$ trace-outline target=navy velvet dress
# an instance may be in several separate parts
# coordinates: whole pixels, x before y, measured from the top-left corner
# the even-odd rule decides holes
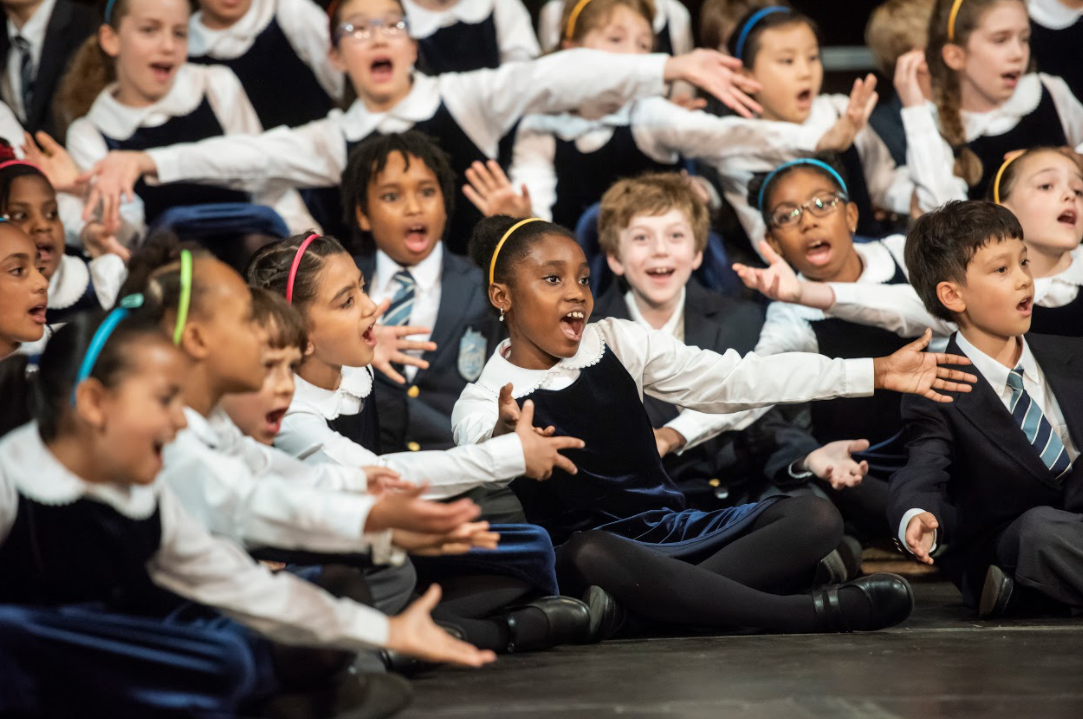
[[[478,23],[459,22],[439,29],[427,37],[418,39],[418,69],[430,76],[452,72],[461,72],[500,67],[501,57],[496,25],[492,13]]]
[[[1054,308],[1034,304],[1030,331],[1034,333],[1064,336],[1083,337],[1083,291],[1080,291],[1076,298],[1066,305]]]

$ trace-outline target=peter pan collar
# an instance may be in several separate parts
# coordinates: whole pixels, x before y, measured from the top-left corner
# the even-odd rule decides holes
[[[110,84],[98,95],[87,116],[93,125],[106,136],[118,140],[126,140],[142,127],[157,127],[175,117],[187,115],[197,108],[204,97],[207,83],[207,70],[214,66],[197,66],[185,63],[178,71],[172,86],[165,96],[155,103],[146,107],[134,108],[119,103],[114,96],[117,89],[117,83]]]
[[[418,39],[426,38],[443,28],[459,23],[478,24],[494,13],[494,0],[461,0],[453,6],[442,10],[431,10],[421,6],[411,0],[402,0],[409,19],[411,36]]]
[[[1060,30],[1071,26],[1083,15],[1080,11],[1069,8],[1057,0],[1028,0],[1028,11],[1031,19],[1043,27],[1054,30]]]
[[[896,263],[889,249],[881,242],[876,241],[867,243],[854,243],[854,249],[863,259],[863,271],[857,283],[883,284],[892,279],[896,270]]]
[[[152,515],[157,505],[159,489],[157,483],[149,485],[131,485],[101,484],[86,482],[63,466],[48,449],[41,437],[36,423],[32,422],[11,432],[0,444],[0,454],[4,459],[5,470],[9,472],[19,493],[38,503],[53,506],[70,505],[82,499],[91,499],[105,504],[130,519],[146,519]]]
[[[215,58],[233,59],[242,55],[250,49],[257,36],[268,26],[275,16],[277,2],[273,0],[253,0],[252,4],[244,16],[231,26],[221,30],[212,30],[202,23],[203,11],[198,11],[190,18],[188,48],[189,57],[201,57],[212,53]]]
[[[48,309],[64,309],[72,306],[82,297],[90,281],[89,265],[80,258],[69,255],[63,255],[58,267],[50,281],[48,293]]]
[[[410,93],[386,113],[374,113],[369,111],[361,100],[355,100],[343,115],[344,134],[349,142],[361,141],[378,130],[386,132],[403,132],[420,122],[430,119],[434,116],[441,102],[441,88],[437,79],[415,70],[412,75],[412,85]]]
[[[330,421],[336,419],[340,416],[357,414],[363,406],[365,400],[371,393],[373,385],[372,369],[368,367],[343,367],[340,385],[336,390],[326,390],[308,382],[295,374],[295,392],[290,407],[291,412],[302,407],[314,411]]]
[[[1046,279],[1076,286],[1083,286],[1083,247],[1075,249],[1071,254],[1072,260],[1069,266],[1061,272]]]
[[[630,125],[633,107],[637,100],[625,105],[615,113],[596,119],[589,119],[575,114],[565,113],[554,115],[532,115],[524,121],[524,127],[534,131],[552,134],[565,141],[573,141],[589,133],[604,129],[610,130]],[[668,103],[667,99],[655,98],[660,101]]]
[[[510,338],[501,342],[483,370],[476,384],[497,397],[501,388],[509,382],[513,383],[513,397],[520,398],[533,392],[541,386],[548,375],[555,373],[580,370],[597,364],[605,353],[606,345],[603,335],[596,324],[588,324],[584,330],[584,335],[577,352],[573,357],[562,360],[548,370],[540,370],[526,369],[512,364],[504,357],[510,351]]]
[[[189,407],[185,407],[184,412],[187,423],[187,431],[191,432],[200,442],[212,449],[218,449],[222,443],[222,439],[215,426],[215,414],[220,413],[224,415],[224,411],[219,408],[215,408],[209,417],[205,417],[195,410]]]
[[[1001,125],[1006,120],[1018,120],[1035,111],[1041,100],[1043,87],[1039,74],[1031,73],[1021,77],[1013,95],[1002,105],[988,112],[978,113],[962,111],[961,115],[968,140],[972,140],[990,133],[990,129],[994,124]]]

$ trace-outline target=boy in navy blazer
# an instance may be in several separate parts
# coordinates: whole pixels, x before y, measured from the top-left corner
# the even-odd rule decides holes
[[[1076,614],[1083,606],[1083,467],[1075,467],[1083,437],[1083,340],[1028,334],[1035,290],[1019,223],[1008,210],[988,202],[952,202],[918,220],[909,232],[905,254],[911,282],[931,314],[959,324],[946,351],[967,356],[980,379],[971,393],[954,393],[951,404],[936,404],[921,398],[904,398],[901,409],[910,434],[908,464],[892,476],[889,518],[903,545],[922,563],[939,562],[981,617],[997,616],[1028,605],[1069,607]]]

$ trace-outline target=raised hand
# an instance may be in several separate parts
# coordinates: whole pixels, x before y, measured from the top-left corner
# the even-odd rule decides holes
[[[952,392],[970,392],[977,379],[975,375],[939,365],[972,365],[967,357],[942,353],[931,353],[922,351],[928,346],[932,336],[931,330],[927,328],[922,337],[908,344],[888,357],[874,359],[875,388],[921,395],[935,401],[944,403],[953,401],[951,397],[940,394],[937,390]]]
[[[501,388],[498,399],[499,416],[492,435],[494,437],[515,432],[520,419],[521,411],[513,395],[513,383],[508,383]],[[556,433],[553,425],[545,428],[533,427],[535,433],[543,437],[551,437]]]
[[[475,161],[464,173],[469,184],[463,186],[463,193],[478,209],[486,217],[505,215],[516,218],[525,218],[533,215],[529,192],[526,184],[522,185],[519,193],[514,189],[499,163],[489,159],[486,163]]]
[[[48,134],[40,130],[35,137],[24,131],[22,151],[25,160],[38,166],[43,172],[56,191],[77,195],[81,195],[86,183],[80,181],[81,172],[70,154]]]
[[[577,467],[566,457],[559,453],[562,449],[580,449],[586,445],[582,440],[564,436],[543,436],[537,432],[533,425],[534,403],[528,399],[522,407],[515,431],[522,444],[526,467],[526,476],[539,480],[545,480],[550,478],[555,467],[573,475],[578,473]]]
[[[431,585],[425,593],[397,616],[389,618],[387,648],[430,662],[455,664],[472,667],[479,667],[496,660],[496,655],[491,651],[478,649],[472,645],[454,638],[432,621],[431,612],[440,600],[441,592],[439,585]]]
[[[416,489],[416,485],[411,482],[402,479],[399,473],[389,468],[376,465],[371,465],[360,468],[365,472],[367,483],[366,493],[376,495],[394,491],[410,491]]]
[[[875,75],[869,74],[863,79],[859,78],[855,79],[846,110],[829,130],[821,137],[816,149],[820,151],[844,152],[852,145],[856,136],[867,124],[868,120],[878,101],[878,95],[875,91],[877,81]]]
[[[392,541],[394,545],[412,554],[423,556],[443,556],[463,554],[473,549],[496,549],[500,538],[500,534],[489,531],[489,522],[470,522],[461,525],[450,532],[442,534],[417,533],[405,530],[392,530]]]
[[[124,201],[131,201],[135,195],[134,187],[142,176],[156,174],[157,169],[149,155],[143,152],[133,151],[111,151],[78,178],[79,182],[91,182],[84,210],[84,220],[91,221],[98,214],[108,233],[116,233],[121,227],[120,208]]]
[[[373,330],[377,341],[372,366],[398,384],[405,384],[406,378],[394,368],[394,364],[409,365],[424,369],[429,368],[429,361],[405,353],[410,350],[433,351],[437,349],[436,343],[429,341],[419,341],[405,339],[410,336],[430,334],[431,328],[416,326],[389,326],[377,324]],[[383,316],[390,304],[390,299],[386,299],[377,307],[377,317]]]
[[[918,561],[932,566],[934,561],[930,554],[931,550],[936,539],[936,531],[939,526],[938,522],[933,514],[929,512],[924,512],[911,518],[904,533],[907,548],[915,557]]]
[[[833,489],[839,490],[859,486],[868,471],[868,463],[864,461],[858,462],[853,459],[852,454],[867,450],[870,446],[868,440],[842,440],[829,443],[811,452],[804,460],[805,467],[820,479],[829,482]]]
[[[802,282],[788,263],[772,249],[769,243],[761,241],[759,248],[761,255],[770,264],[766,269],[753,268],[740,263],[734,263],[732,268],[747,287],[761,293],[772,300],[793,303],[799,302],[802,294]]]
[[[763,89],[761,84],[741,73],[742,65],[740,60],[716,51],[701,48],[669,59],[665,64],[664,78],[665,82],[686,81],[708,92],[743,117],[750,118],[754,115],[762,112],[762,107],[746,93],[756,93]]]
[[[472,521],[480,515],[480,509],[472,500],[464,499],[449,503],[436,502],[420,499],[421,495],[427,490],[427,485],[420,485],[404,491],[384,493],[370,509],[364,529],[365,532],[377,532],[389,529],[399,529],[423,533],[440,534],[450,532],[465,522]]]
[[[895,88],[903,107],[913,107],[923,105],[928,101],[929,97],[925,90],[930,81],[929,71],[926,63],[924,50],[916,49],[901,55],[896,62],[894,81]]]
[[[117,239],[115,235],[105,231],[104,224],[95,221],[86,224],[80,235],[81,240],[89,256],[93,259],[109,254],[117,254],[126,264],[131,256],[131,251]]]

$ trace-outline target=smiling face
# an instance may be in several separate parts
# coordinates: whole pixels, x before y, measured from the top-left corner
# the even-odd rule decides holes
[[[118,85],[117,102],[134,107],[148,106],[161,99],[171,88],[177,72],[187,58],[189,8],[187,0],[129,0],[126,14],[120,20],[117,29],[103,23],[99,32],[99,39],[104,52],[115,60]]]
[[[817,217],[806,208],[796,222],[785,227],[777,227],[772,223],[768,225],[767,239],[772,248],[806,278],[819,281],[855,281],[861,272],[861,259],[853,247],[852,233],[858,219],[856,204],[841,202],[824,217]],[[765,201],[769,217],[800,207],[816,198],[833,198],[841,191],[837,184],[818,171],[800,168],[789,171],[771,183]]]
[[[342,367],[364,367],[372,362],[376,341],[373,330],[376,320],[376,306],[364,291],[364,281],[361,273],[349,254],[339,253],[326,256],[318,278],[316,295],[305,309],[309,338],[309,347],[306,351],[305,365],[311,362],[327,367],[338,369]]]
[[[1027,70],[1030,59],[1030,41],[1031,29],[1025,5],[1018,0],[1005,0],[985,10],[977,26],[966,40],[964,49],[956,45],[946,45],[942,52],[947,66],[959,73],[961,109],[977,112],[985,112],[996,108],[1011,98],[1021,77]]]
[[[1001,202],[1016,216],[1024,230],[1025,242],[1030,249],[1043,254],[1060,255],[1078,248],[1083,237],[1083,174],[1077,164],[1059,152],[1051,150],[1031,153],[1014,161],[1019,164],[1008,196]]]
[[[15,178],[10,185],[5,216],[7,220],[27,234],[35,243],[38,254],[38,266],[47,279],[51,279],[59,265],[64,252],[64,228],[59,216],[56,192],[44,177],[31,174]]]
[[[1027,262],[1027,249],[1021,239],[1009,239],[1001,241],[992,240],[978,250],[967,266],[965,283],[941,282],[936,289],[944,305],[958,316],[960,327],[969,333],[997,340],[1004,340],[1024,334],[1030,329],[1034,292],[1033,279]]]
[[[578,43],[566,41],[565,48],[578,47],[625,54],[643,54],[652,52],[654,41],[654,32],[650,21],[627,5],[616,5],[600,25],[590,28],[582,37]]]
[[[823,80],[823,68],[818,41],[811,27],[802,21],[765,29],[759,37],[759,49],[748,74],[763,85],[763,89],[753,97],[764,107],[762,118],[771,120],[802,123],[809,117],[813,101],[820,92]]]
[[[245,16],[252,4],[252,0],[199,0],[199,5],[201,12],[200,20],[203,25],[212,30],[220,30],[228,28]]]
[[[408,94],[411,86],[411,74],[417,58],[417,44],[406,32],[398,32],[389,36],[373,25],[366,39],[348,34],[340,37],[331,52],[331,59],[338,69],[346,72],[360,100],[375,111],[388,109]],[[339,26],[349,22],[354,28],[363,28],[371,23],[379,23],[385,28],[399,22],[404,18],[403,7],[394,0],[345,0],[336,14],[341,19]]]
[[[674,306],[693,272],[702,263],[702,251],[697,251],[694,234],[690,223],[684,212],[675,208],[661,215],[637,215],[619,234],[619,254],[607,256],[607,262],[614,273],[625,278],[639,303],[658,309]]]
[[[221,401],[220,405],[244,434],[265,445],[272,445],[294,394],[294,374],[301,362],[302,354],[299,347],[274,348],[267,346],[264,350],[263,362],[267,373],[261,389],[256,392],[226,395]]]
[[[43,336],[46,319],[48,281],[37,267],[36,258],[37,250],[33,242],[21,230],[4,221],[0,226],[0,358],[15,350],[20,343],[37,341]]]
[[[433,171],[419,158],[410,155],[408,163],[400,152],[389,155],[384,170],[375,177],[367,189],[367,214],[358,206],[356,213],[359,226],[372,234],[377,247],[402,266],[414,266],[429,256],[442,237],[447,220],[446,207],[439,180]]]

